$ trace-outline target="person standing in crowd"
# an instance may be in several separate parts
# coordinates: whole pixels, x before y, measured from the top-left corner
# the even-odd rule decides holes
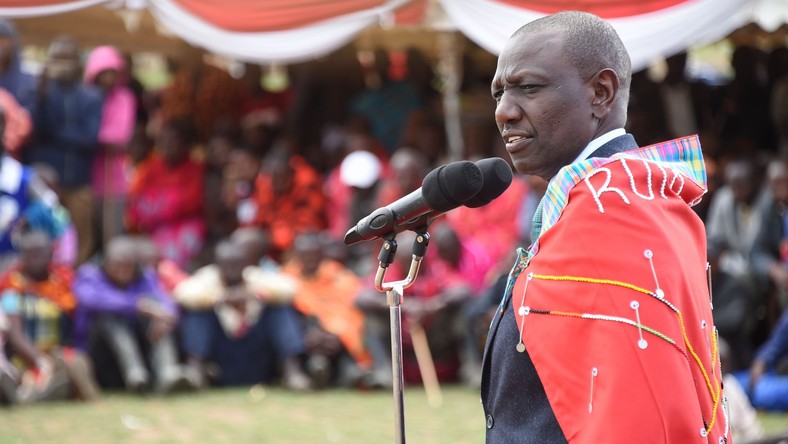
[[[130,181],[126,222],[131,231],[149,235],[160,251],[163,258],[171,260],[184,269],[188,269],[192,260],[201,250],[205,237],[205,222],[203,218],[203,165],[191,159],[190,153],[195,134],[194,124],[188,119],[177,119],[166,122],[160,130],[157,140],[157,146],[159,153],[137,168]]]
[[[667,58],[666,62],[668,70],[666,76],[658,86],[660,100],[656,105],[662,113],[660,117],[664,122],[667,138],[676,138],[690,134],[704,134],[711,129],[715,116],[711,114],[715,108],[712,98],[712,92],[705,84],[689,79],[686,70],[688,54],[685,50]]]
[[[513,34],[500,54],[490,91],[496,102],[495,120],[517,172],[540,176],[549,182],[546,195],[535,212],[531,247],[520,250],[489,333],[483,366],[481,393],[488,443],[637,442],[723,442],[730,439],[708,287],[704,225],[690,207],[701,198],[706,188],[701,151],[696,135],[641,148],[625,130],[631,71],[630,57],[613,27],[595,15],[568,10],[531,21]]]
[[[342,161],[339,166],[330,173],[326,181],[324,189],[328,202],[328,226],[327,233],[334,239],[339,240],[343,239],[349,227],[353,225],[377,208],[391,202],[381,203],[379,197],[379,191],[387,168],[376,155],[366,150],[358,150],[349,153]],[[369,258],[377,254],[374,250],[375,245],[368,243],[361,243],[348,247],[345,251],[346,259],[345,264],[360,275],[365,275],[371,262]]]
[[[713,196],[706,225],[708,257],[712,268],[712,287],[714,291],[714,319],[721,336],[728,341],[731,351],[731,366],[735,369],[745,367],[752,356],[751,335],[756,322],[755,315],[757,307],[762,303],[749,261],[756,236],[771,203],[771,194],[760,187],[761,173],[752,160],[742,159],[729,163],[725,170],[726,184]]]
[[[161,92],[161,106],[156,114],[152,116],[152,120],[159,123],[186,118],[192,119],[196,127],[195,137],[201,141],[205,141],[214,129],[218,120],[229,117],[236,119],[240,118],[243,89],[243,84],[240,80],[232,78],[227,72],[218,67],[205,63],[204,58],[205,52],[201,49],[188,46],[182,49],[180,62],[176,64],[173,59],[172,82]]]
[[[80,70],[79,47],[71,36],[62,36],[55,39],[50,46],[46,64],[38,82],[35,98],[31,107],[34,125],[34,139],[29,149],[25,150],[23,158],[28,164],[39,162],[50,165],[55,169],[60,180],[60,199],[70,213],[76,229],[79,243],[78,263],[83,263],[93,254],[96,244],[93,216],[93,192],[90,185],[90,180],[93,161],[98,145],[98,137],[102,112],[102,96],[96,87],[79,84]]]
[[[13,264],[17,254],[14,241],[22,232],[28,229],[44,229],[54,237],[63,238],[68,222],[57,196],[36,173],[33,168],[24,165],[6,153],[5,141],[0,140],[0,272],[4,271]],[[0,110],[0,136],[5,133],[5,113]]]
[[[762,292],[767,293],[774,291],[776,296],[767,301],[767,312],[772,318],[773,324],[779,314],[788,304],[788,230],[786,230],[786,214],[784,210],[788,202],[788,166],[784,160],[776,160],[768,165],[766,176],[771,193],[772,199],[763,217],[754,241],[750,257],[751,265]]]
[[[14,96],[15,100],[24,106],[29,107],[35,95],[35,79],[30,73],[25,73],[22,69],[20,55],[20,44],[17,30],[14,24],[7,20],[0,20],[0,88],[7,90]]]
[[[297,315],[291,306],[296,287],[292,279],[278,272],[266,271],[250,263],[248,253],[236,242],[225,240],[219,242],[215,249],[215,263],[201,268],[175,288],[173,296],[184,312],[181,327],[182,346],[190,368],[204,380],[209,376],[219,386],[228,386],[274,382],[281,368],[281,379],[284,387],[295,390],[306,390],[310,386],[308,377],[302,372],[300,358],[305,349]],[[218,367],[218,373],[211,375],[208,368],[211,363]]]
[[[84,80],[85,84],[98,86],[104,97],[101,122],[98,134],[99,147],[92,164],[92,187],[97,199],[96,212],[99,222],[97,226],[102,234],[102,246],[109,239],[124,232],[123,219],[127,186],[125,170],[128,144],[134,132],[137,106],[133,93],[121,80],[125,74],[126,68],[124,59],[118,50],[110,46],[100,46],[91,51],[85,67]]]
[[[413,82],[406,77],[401,79],[392,79],[390,71],[391,61],[389,53],[385,50],[379,48],[374,55],[374,71],[368,76],[367,89],[350,102],[350,116],[357,116],[362,117],[369,121],[374,135],[383,145],[388,152],[393,152],[399,145],[407,119],[411,112],[423,108],[423,100]]]
[[[323,230],[326,226],[326,200],[323,190],[322,177],[302,157],[292,154],[279,147],[270,153],[263,162],[263,170],[256,180],[254,193],[251,200],[253,217],[241,221],[243,225],[253,225],[268,230],[271,236],[274,256],[278,259],[282,253],[290,249],[296,236],[301,233],[312,230]]]

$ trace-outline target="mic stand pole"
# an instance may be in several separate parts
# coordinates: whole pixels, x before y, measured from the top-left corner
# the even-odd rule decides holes
[[[387,268],[393,262],[397,247],[394,233],[385,237],[379,256],[379,266],[375,280],[375,288],[381,292],[386,292],[388,304],[390,308],[391,349],[392,359],[393,392],[395,407],[395,443],[405,444],[404,386],[403,367],[401,311],[400,307],[405,289],[413,285],[418,273],[429,242],[429,236],[425,226],[417,231],[417,237],[413,245],[413,251],[411,263],[407,277],[403,280],[387,283],[383,282]]]

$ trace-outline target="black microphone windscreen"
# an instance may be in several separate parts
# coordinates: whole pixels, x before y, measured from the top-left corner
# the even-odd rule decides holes
[[[438,212],[446,212],[460,205],[477,194],[482,189],[483,183],[482,173],[478,166],[469,161],[459,161],[442,166],[430,172],[422,182],[422,192],[425,202],[434,210]]]
[[[482,173],[483,179],[483,185],[480,191],[473,197],[464,203],[463,205],[470,208],[475,208],[483,206],[500,196],[511,184],[513,177],[511,166],[503,159],[498,157],[493,157],[480,160],[475,163]]]

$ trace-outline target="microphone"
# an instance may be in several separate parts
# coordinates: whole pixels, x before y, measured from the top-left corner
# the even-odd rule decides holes
[[[422,187],[386,206],[378,209],[360,221],[345,234],[344,243],[350,245],[363,241],[376,239],[385,235],[419,227],[428,223],[430,213],[444,213],[460,205],[480,192],[483,186],[483,177],[481,169],[470,161],[460,161],[441,166],[427,174],[422,183]]]
[[[499,157],[491,157],[475,161],[476,166],[480,168],[483,178],[483,187],[474,197],[463,203],[463,206],[471,208],[477,208],[488,204],[493,200],[500,196],[510,185],[513,179],[512,167],[503,159]]]
[[[476,161],[475,164],[481,170],[483,181],[482,189],[474,196],[463,203],[462,205],[469,208],[477,208],[488,204],[493,200],[500,196],[510,185],[513,179],[512,167],[504,160],[498,157],[492,157]],[[436,219],[444,214],[445,212],[432,211],[397,228],[397,233],[407,230],[414,230],[421,227],[425,224],[429,225]]]
[[[372,240],[393,232],[397,233],[408,230],[414,230],[432,222],[436,218],[459,205],[455,204],[441,205],[441,203],[446,204],[446,200],[439,197],[443,192],[438,187],[438,196],[433,196],[436,192],[434,186],[437,182],[433,179],[427,180],[430,175],[446,167],[457,164],[466,164],[471,162],[463,161],[447,165],[434,170],[424,179],[422,188],[386,207],[379,209],[360,221],[357,226],[350,229],[346,235],[344,241],[347,246],[366,240]],[[487,204],[502,194],[510,185],[513,179],[511,167],[506,161],[498,157],[478,160],[475,165],[481,173],[482,184],[477,193],[466,199],[462,204],[470,208],[476,208]],[[423,192],[430,195],[429,199],[431,211],[429,209],[412,218],[402,217],[402,222],[382,233],[365,238],[361,233],[367,234],[369,230],[365,227],[371,222],[367,220],[400,202],[419,197],[414,195]],[[462,174],[456,174],[454,169],[451,169],[450,180],[444,180],[443,184],[447,184],[465,180]],[[386,219],[379,222],[388,225],[390,220]]]

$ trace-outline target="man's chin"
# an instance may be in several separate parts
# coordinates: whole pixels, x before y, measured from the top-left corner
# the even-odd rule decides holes
[[[542,165],[537,164],[526,159],[512,159],[515,170],[520,173],[526,175],[537,176],[549,181],[552,176],[546,168]]]

